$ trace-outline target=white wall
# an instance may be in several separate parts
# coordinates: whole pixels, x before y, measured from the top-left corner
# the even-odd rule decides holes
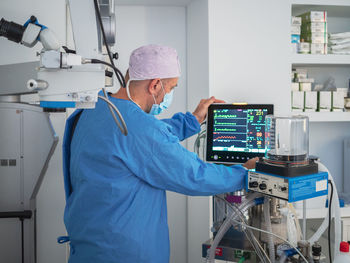
[[[268,103],[274,104],[277,112],[289,111],[290,99],[289,95],[290,89],[289,79],[290,71],[289,59],[290,43],[289,39],[291,10],[287,1],[272,0],[268,1],[251,0],[243,1],[219,0],[209,0],[209,61],[210,83],[210,95],[225,99],[229,102]]]
[[[186,11],[185,7],[156,7],[134,6],[117,6],[116,10],[117,24],[117,41],[115,49],[120,55],[120,60],[116,63],[124,73],[127,70],[129,57],[133,50],[143,45],[150,44],[158,44],[167,45],[175,48],[178,53],[181,65],[182,74],[174,94],[174,98],[173,103],[167,112],[161,115],[160,118],[165,118],[170,117],[175,113],[180,111],[182,112],[186,111],[187,74],[186,47]],[[187,205],[186,196],[171,192],[167,192],[168,214],[168,220],[170,236],[171,250],[171,263],[181,263],[186,262],[187,250]]]
[[[200,99],[209,97],[209,42],[208,19],[208,0],[197,0],[190,3],[187,8],[187,42],[188,64],[188,83],[187,102],[188,108],[193,110],[197,105]],[[209,239],[210,219],[209,220],[210,209],[210,198],[206,197],[187,197],[188,203],[188,252],[187,263],[197,263],[202,262],[201,253],[201,243]],[[194,140],[188,140],[189,151],[193,149]]]

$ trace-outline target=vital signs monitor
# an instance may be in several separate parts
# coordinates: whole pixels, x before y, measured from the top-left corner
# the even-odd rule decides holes
[[[273,114],[273,105],[267,104],[264,105],[252,104],[237,105],[233,104],[213,104],[208,108],[207,124],[206,161],[220,163],[243,163],[252,158],[257,157],[261,157],[265,155],[265,117],[270,114]]]

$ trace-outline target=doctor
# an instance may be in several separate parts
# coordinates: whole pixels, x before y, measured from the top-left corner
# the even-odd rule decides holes
[[[64,140],[64,173],[66,197],[66,205],[64,219],[69,237],[71,249],[69,263],[169,263],[169,240],[167,220],[166,190],[172,191],[188,195],[206,196],[238,190],[244,188],[244,179],[248,168],[254,168],[256,159],[251,160],[244,165],[231,166],[217,165],[203,162],[197,155],[185,149],[179,142],[199,132],[201,123],[205,120],[208,107],[213,103],[223,103],[213,97],[202,101],[193,113],[177,113],[170,119],[160,120],[154,117],[169,107],[180,75],[180,67],[177,54],[174,49],[164,46],[150,45],[139,48],[132,52],[126,77],[127,87],[110,96],[110,100],[117,106],[124,118],[130,134],[123,136],[112,118],[106,103],[98,101],[95,109],[81,110],[75,111],[67,122]]]

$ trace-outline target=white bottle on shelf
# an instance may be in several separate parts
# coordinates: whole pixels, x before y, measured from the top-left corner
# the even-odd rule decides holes
[[[335,258],[333,262],[336,263],[349,263],[350,261],[349,244],[346,242],[341,242],[340,245],[340,252]]]

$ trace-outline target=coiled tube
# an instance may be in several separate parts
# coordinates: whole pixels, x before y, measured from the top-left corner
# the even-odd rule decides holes
[[[270,198],[265,198],[264,204],[263,207],[264,213],[264,217],[266,229],[268,232],[272,232],[272,228],[270,214]],[[274,238],[272,235],[268,235],[268,241],[269,253],[270,261],[273,263],[275,262],[275,253]]]

